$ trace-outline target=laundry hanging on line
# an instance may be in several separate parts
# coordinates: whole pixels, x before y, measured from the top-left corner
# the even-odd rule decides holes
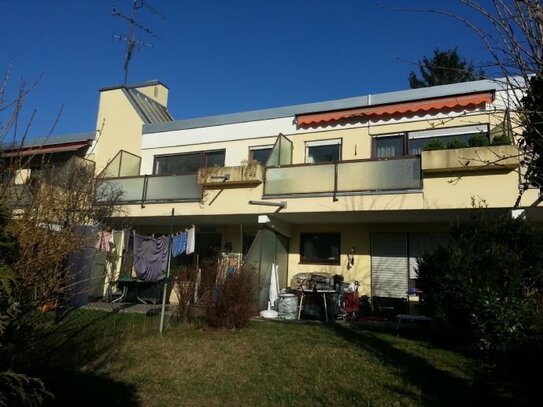
[[[195,226],[192,226],[191,228],[186,231],[187,235],[186,246],[186,253],[187,255],[191,254],[195,252],[195,230],[196,230]]]
[[[99,239],[96,244],[96,249],[102,252],[109,253],[111,248],[110,246],[110,242],[112,237],[112,233],[109,231],[100,231],[99,234]]]
[[[186,251],[187,243],[187,234],[186,232],[182,232],[178,234],[173,236],[172,235],[171,251],[171,255],[174,257],[178,256]]]
[[[144,236],[135,234],[134,239],[134,268],[138,279],[149,282],[162,280],[165,276],[165,271],[167,267],[167,262],[169,246],[169,236],[156,237],[150,236]]]

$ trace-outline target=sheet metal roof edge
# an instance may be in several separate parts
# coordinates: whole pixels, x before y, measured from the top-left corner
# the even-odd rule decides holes
[[[118,89],[125,88],[135,88],[144,87],[148,86],[161,85],[168,89],[170,89],[166,85],[159,80],[151,80],[149,81],[141,82],[134,84],[125,84],[115,85],[104,87],[99,89],[99,92]]]
[[[324,103],[335,106],[334,109],[342,109],[347,107],[354,103],[356,105],[367,105],[367,96],[358,97],[326,102],[320,102],[267,109],[242,112],[220,115],[180,120],[164,123],[148,124],[144,124],[143,129],[143,133],[150,133],[161,132],[222,125],[280,118],[293,116],[298,112],[303,111],[304,113],[314,111],[321,108]],[[347,100],[351,103],[346,105]]]
[[[311,113],[315,113],[361,107],[419,100],[447,96],[505,89],[507,85],[504,79],[497,79],[493,80],[483,80],[436,86],[432,87],[404,90],[343,99],[288,106],[275,108],[196,118],[179,120],[165,123],[144,124],[143,129],[144,134],[214,126],[287,117]]]
[[[138,115],[142,120],[144,123],[150,123],[149,119],[139,104],[135,99],[133,95],[127,90],[129,89],[125,87],[121,88],[121,89],[123,93]]]
[[[19,142],[1,143],[0,148],[3,149],[24,148],[40,146],[48,146],[53,145],[74,143],[87,141],[91,141],[95,139],[96,133],[94,132],[86,132],[84,133],[76,133],[64,135],[60,135],[56,136],[54,135],[35,138],[25,140],[22,146]]]

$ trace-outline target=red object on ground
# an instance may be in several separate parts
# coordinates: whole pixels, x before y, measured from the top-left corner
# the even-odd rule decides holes
[[[346,313],[349,314],[354,313],[358,313],[359,311],[360,304],[359,295],[357,291],[352,291],[354,292],[349,292],[345,294],[344,299],[345,304],[344,307]]]

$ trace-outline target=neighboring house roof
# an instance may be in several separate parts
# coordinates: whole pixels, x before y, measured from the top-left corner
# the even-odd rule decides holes
[[[245,122],[297,116],[309,114],[378,106],[383,105],[417,101],[478,93],[486,93],[504,89],[506,85],[505,81],[499,80],[482,80],[475,81],[393,92],[377,94],[344,99],[282,107],[230,114],[175,121],[164,123],[144,124],[142,133],[153,133],[202,127],[206,127]]]
[[[69,151],[75,151],[91,145],[95,138],[95,132],[89,132],[87,133],[81,133],[56,136],[50,136],[24,140],[23,142],[14,142],[1,145],[0,148],[3,152],[3,156],[8,157],[16,155],[45,154],[55,153]]]

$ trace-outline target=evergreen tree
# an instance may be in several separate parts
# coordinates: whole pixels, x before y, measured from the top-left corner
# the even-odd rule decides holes
[[[456,48],[442,52],[438,47],[433,52],[433,58],[424,57],[419,62],[419,69],[421,78],[419,78],[415,72],[411,71],[409,78],[410,89],[418,88],[477,80],[484,76],[484,71],[476,68],[473,64],[460,57]]]
[[[543,192],[543,73],[540,72],[530,78],[528,84],[525,96],[521,100],[525,122],[521,140],[519,144],[525,154],[526,171],[525,177],[529,184],[538,188]],[[524,189],[528,189],[528,184],[525,184]]]

